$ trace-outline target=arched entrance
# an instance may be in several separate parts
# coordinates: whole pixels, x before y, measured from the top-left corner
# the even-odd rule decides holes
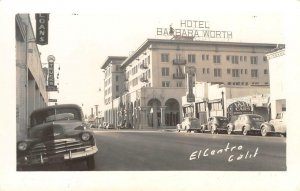
[[[165,112],[165,125],[168,126],[176,126],[180,121],[180,117],[179,119],[180,114],[180,110],[179,103],[176,99],[172,98],[171,98],[167,100],[165,104],[166,107]]]
[[[160,126],[161,113],[160,111],[161,103],[158,99],[154,98],[150,100],[149,101],[147,105],[149,108],[150,109],[147,117],[148,119],[148,125],[151,127],[156,128]]]

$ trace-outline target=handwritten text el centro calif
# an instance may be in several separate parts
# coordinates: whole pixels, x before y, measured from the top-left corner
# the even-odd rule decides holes
[[[231,154],[228,158],[228,162],[238,161],[240,160],[254,158],[258,155],[258,150],[259,150],[258,146],[254,151],[247,150],[243,150],[243,146],[241,145],[237,146],[235,145],[231,145],[228,142],[225,148],[217,149],[211,149],[207,148],[204,150],[199,150],[192,152],[189,158],[189,160],[196,160],[201,158],[204,157],[212,156],[227,153]],[[237,155],[236,152],[236,151],[238,151]]]

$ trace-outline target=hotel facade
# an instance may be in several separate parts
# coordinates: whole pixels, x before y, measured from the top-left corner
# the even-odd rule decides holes
[[[269,65],[266,53],[277,46],[276,44],[254,43],[223,42],[207,41],[196,41],[189,39],[147,39],[130,57],[124,57],[116,64],[110,61],[103,64],[102,68],[105,72],[104,89],[111,94],[118,85],[120,91],[118,96],[104,96],[105,102],[105,106],[103,107],[104,121],[117,126],[125,121],[131,124],[132,128],[154,128],[173,127],[180,123],[184,115],[182,97],[186,95],[189,89],[186,71],[186,67],[192,67],[196,69],[191,78],[193,82],[209,82],[212,84],[221,84],[227,87],[248,87],[253,85],[260,86],[269,86]],[[125,79],[120,81],[112,80],[107,83],[112,76],[117,67]],[[108,91],[109,87],[113,87]]]

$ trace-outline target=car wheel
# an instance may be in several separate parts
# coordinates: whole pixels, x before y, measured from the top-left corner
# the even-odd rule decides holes
[[[212,126],[211,129],[211,134],[215,134],[215,130]]]
[[[232,127],[230,125],[227,129],[227,133],[228,135],[232,134]]]
[[[248,135],[248,130],[245,128],[243,128],[242,133],[244,136]]]
[[[263,126],[261,130],[261,135],[263,136],[267,136],[267,132],[266,127]]]
[[[87,156],[86,163],[87,161],[87,166],[89,170],[93,170],[95,167],[95,161],[94,156],[89,156],[88,158]]]

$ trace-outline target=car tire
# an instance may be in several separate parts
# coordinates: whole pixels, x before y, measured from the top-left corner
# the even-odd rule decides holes
[[[248,135],[248,130],[245,128],[243,128],[242,133],[244,136]]]
[[[232,134],[232,130],[233,130],[231,126],[230,125],[227,129],[227,133],[228,135]]]
[[[92,170],[95,169],[95,161],[94,156],[89,156],[89,158],[88,156],[86,160],[87,164],[88,170]]]
[[[266,127],[263,126],[261,129],[261,135],[263,136],[267,136],[268,133],[267,132]]]
[[[215,128],[211,127],[211,134],[215,134],[216,132]]]

